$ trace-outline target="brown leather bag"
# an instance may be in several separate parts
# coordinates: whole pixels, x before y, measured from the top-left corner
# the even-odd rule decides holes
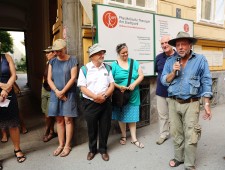
[[[21,91],[17,83],[15,82],[14,81],[13,88],[13,89],[16,95],[20,95],[21,93]]]

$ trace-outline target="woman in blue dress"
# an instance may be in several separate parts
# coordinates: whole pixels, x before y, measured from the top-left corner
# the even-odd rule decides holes
[[[57,39],[53,44],[52,49],[56,52],[56,57],[50,60],[49,66],[48,77],[48,82],[51,89],[49,108],[48,116],[54,116],[56,119],[57,128],[59,144],[58,148],[53,152],[54,157],[60,155],[61,157],[65,157],[70,153],[71,149],[71,142],[73,134],[74,125],[73,124],[73,118],[77,116],[77,104],[75,100],[76,98],[76,89],[75,80],[77,76],[77,61],[75,57],[66,54],[66,42],[62,39]]]
[[[134,60],[131,81],[130,85],[127,88],[128,77],[130,69],[130,63],[131,59],[129,58],[128,57],[128,49],[127,44],[124,43],[117,45],[116,49],[118,56],[118,57],[117,61],[113,62],[111,66],[112,66],[112,72],[115,82],[115,88],[119,88],[122,93],[126,90],[130,90],[131,92],[129,103],[121,108],[114,106],[113,107],[112,119],[117,120],[118,120],[122,135],[120,139],[120,144],[125,145],[126,143],[126,123],[128,123],[131,135],[131,143],[135,145],[140,148],[143,148],[144,146],[141,142],[137,140],[136,133],[136,124],[139,120],[140,95],[139,87],[138,85],[140,84],[144,77],[142,70],[139,64],[136,60]]]
[[[12,142],[14,146],[14,153],[17,158],[17,161],[20,163],[24,162],[26,159],[25,155],[23,153],[20,148],[20,132],[19,128],[20,124],[19,117],[19,113],[17,99],[16,95],[12,87],[16,79],[16,72],[14,63],[10,55],[6,54],[0,54],[0,83],[0,103],[1,103],[7,100],[10,100],[9,105],[6,107],[0,107],[0,129],[4,129],[4,130],[8,128]]]

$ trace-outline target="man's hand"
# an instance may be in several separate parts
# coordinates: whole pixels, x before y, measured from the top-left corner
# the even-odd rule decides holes
[[[205,110],[205,113],[203,115],[203,119],[206,120],[208,119],[211,120],[212,116],[210,105],[209,104],[204,106]]]
[[[103,94],[105,93],[100,93],[99,95],[98,93],[94,99],[94,102],[101,104],[101,103],[105,102],[106,99]]]
[[[173,68],[173,72],[175,73],[178,69],[180,72],[181,67],[179,62],[178,61],[174,63]]]

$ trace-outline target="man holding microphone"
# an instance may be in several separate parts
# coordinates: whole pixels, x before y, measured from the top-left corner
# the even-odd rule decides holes
[[[201,135],[201,127],[199,124],[200,103],[199,101],[200,97],[203,97],[205,105],[205,112],[203,116],[204,120],[208,119],[210,120],[212,115],[210,107],[210,99],[212,96],[212,81],[211,74],[209,70],[208,63],[206,59],[203,55],[194,53],[191,49],[193,45],[197,42],[197,39],[190,37],[189,33],[183,32],[178,32],[177,37],[167,42],[171,45],[175,47],[178,54],[177,56],[169,58],[165,64],[161,78],[161,83],[168,86],[169,107],[170,123],[170,133],[173,138],[174,148],[174,158],[168,163],[172,167],[177,167],[184,162],[185,170],[195,170],[195,165],[197,145],[199,139]],[[180,57],[180,59],[176,60]]]

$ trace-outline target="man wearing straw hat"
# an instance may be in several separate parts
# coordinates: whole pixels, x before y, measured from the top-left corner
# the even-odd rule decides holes
[[[106,69],[111,67],[103,63],[106,50],[98,44],[94,44],[94,45],[90,47],[88,51],[91,62],[87,63],[85,67],[86,72],[81,68],[79,73],[78,82],[78,86],[81,90],[83,94],[84,100],[83,104],[84,106],[84,115],[87,122],[88,133],[89,141],[89,152],[87,156],[87,160],[92,160],[98,152],[101,154],[103,161],[109,161],[109,156],[107,152],[107,145],[108,137],[111,125],[112,108],[111,101],[110,97],[114,89],[114,80],[112,74],[111,69]],[[99,147],[97,151],[97,138],[99,132]]]
[[[199,100],[203,96],[205,105],[204,106],[205,112],[203,116],[204,120],[208,119],[210,120],[212,115],[210,107],[210,99],[212,96],[212,80],[208,65],[206,58],[202,55],[194,53],[191,49],[192,49],[193,44],[197,43],[197,39],[190,37],[189,33],[183,32],[178,32],[176,39],[171,39],[168,43],[176,48],[178,55],[174,57],[169,58],[165,64],[163,72],[161,78],[162,83],[168,86],[169,105],[170,125],[170,133],[173,138],[174,148],[174,159],[170,160],[169,165],[172,167],[176,167],[184,163],[185,170],[195,170],[195,165],[197,145],[199,139],[201,135],[201,128],[199,124],[200,103]]]

